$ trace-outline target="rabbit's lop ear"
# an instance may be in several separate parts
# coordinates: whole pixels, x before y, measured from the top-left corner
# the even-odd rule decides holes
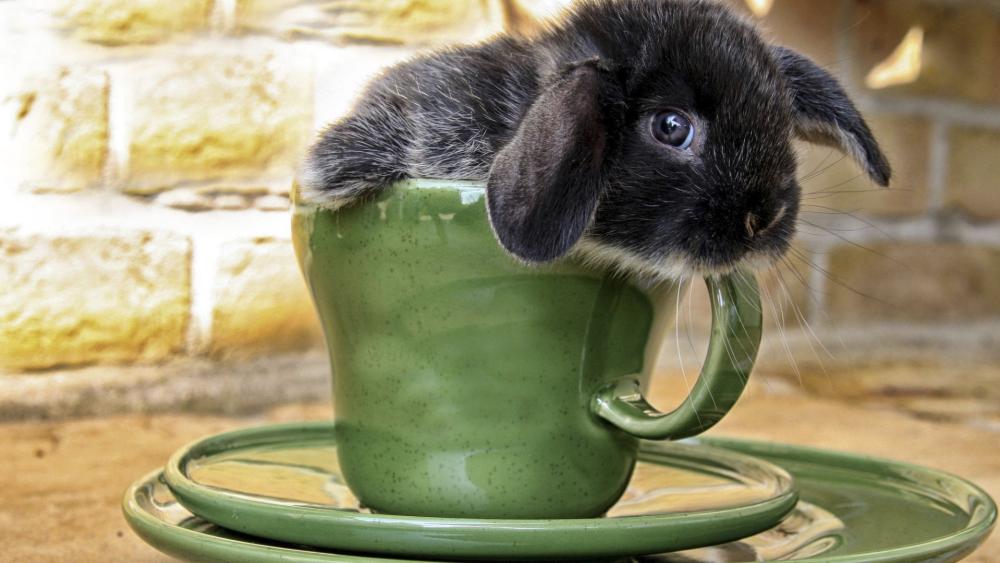
[[[528,262],[547,262],[563,256],[580,238],[592,220],[600,196],[603,163],[615,142],[613,136],[621,109],[621,94],[613,75],[595,59],[572,65],[543,89],[524,116],[512,140],[498,153],[490,172],[487,185],[487,204],[491,225],[501,245],[512,254]]]
[[[833,146],[852,156],[874,182],[882,186],[887,186],[891,176],[891,167],[862,116],[836,79],[809,59],[787,48],[775,47],[775,58],[792,92],[796,133],[805,140]]]

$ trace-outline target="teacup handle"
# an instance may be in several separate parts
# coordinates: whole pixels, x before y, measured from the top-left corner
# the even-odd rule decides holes
[[[625,379],[602,388],[593,397],[591,407],[596,414],[629,434],[646,439],[679,439],[699,434],[714,426],[732,407],[740,397],[747,383],[756,358],[762,331],[762,312],[757,282],[752,274],[735,273],[724,276],[705,278],[711,300],[712,330],[707,356],[698,379],[687,397],[679,407],[668,413],[661,413],[646,401],[636,379]]]

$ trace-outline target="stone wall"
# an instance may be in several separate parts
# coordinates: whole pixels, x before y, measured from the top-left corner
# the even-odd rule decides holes
[[[361,85],[381,68],[427,47],[458,41],[474,41],[505,29],[531,34],[567,0],[391,0],[311,2],[288,0],[0,0],[0,218],[0,373],[0,407],[31,391],[36,405],[65,385],[91,397],[115,383],[109,372],[146,382],[151,365],[223,365],[290,354],[316,359],[321,337],[289,243],[288,190],[295,162],[316,130],[346,112]],[[807,193],[801,240],[792,259],[767,281],[767,316],[783,321],[778,334],[796,350],[832,334],[854,343],[851,361],[877,354],[893,336],[920,352],[929,338],[993,354],[1000,309],[1000,4],[967,0],[729,0],[763,25],[771,37],[810,55],[845,80],[888,150],[898,175],[891,191],[876,190],[849,161],[826,149],[802,145],[802,176]],[[689,329],[704,328],[704,301],[695,291]],[[922,58],[917,70],[899,64],[917,52]]]
[[[295,163],[317,129],[347,110],[358,87],[381,68],[423,47],[450,41],[480,39],[503,29],[504,5],[490,0],[463,2],[389,0],[316,4],[278,0],[216,0],[0,2],[0,67],[4,68],[2,125],[4,164],[0,183],[0,285],[8,289],[0,295],[0,369],[20,372],[109,363],[158,362],[181,356],[236,358],[313,349],[320,345],[319,331],[289,244],[288,191]]]

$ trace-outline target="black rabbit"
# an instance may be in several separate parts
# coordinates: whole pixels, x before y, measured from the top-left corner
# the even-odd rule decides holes
[[[310,151],[299,177],[303,199],[333,207],[371,196],[394,181],[408,177],[487,180],[487,209],[498,241],[511,253],[526,262],[547,262],[572,252],[635,273],[659,276],[718,273],[740,266],[755,268],[773,261],[787,250],[795,230],[800,195],[792,137],[834,145],[852,156],[877,184],[888,185],[891,169],[866,123],[835,78],[808,59],[788,49],[766,44],[752,25],[719,2],[707,0],[584,0],[534,40],[502,36],[483,44],[435,52],[394,67],[370,85],[351,115],[328,128]]]

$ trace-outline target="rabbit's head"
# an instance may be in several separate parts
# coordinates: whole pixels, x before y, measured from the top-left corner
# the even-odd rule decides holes
[[[498,155],[489,174],[487,193],[489,216],[498,239],[509,252],[528,262],[548,262],[575,250],[583,256],[653,275],[707,274],[769,264],[787,250],[795,231],[800,197],[793,138],[834,145],[854,158],[876,184],[886,186],[891,170],[866,123],[835,78],[808,59],[788,49],[767,45],[753,26],[716,2],[696,0],[620,0],[583,3],[539,39],[549,56],[551,64],[537,98],[525,114],[512,141]]]

